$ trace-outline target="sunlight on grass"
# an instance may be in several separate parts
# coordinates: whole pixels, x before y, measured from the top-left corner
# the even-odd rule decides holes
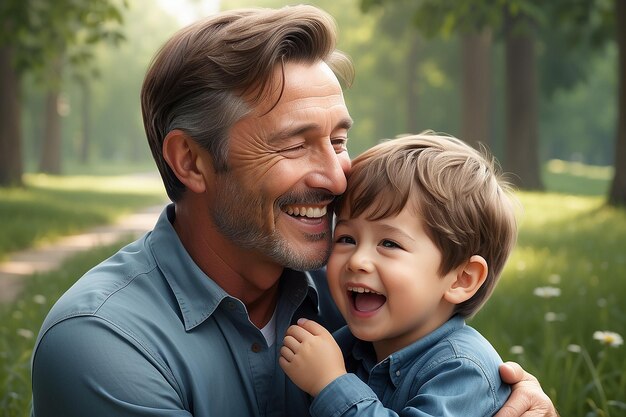
[[[45,188],[46,189],[84,191],[112,193],[120,193],[129,192],[135,194],[151,194],[164,193],[163,185],[159,176],[147,174],[143,175],[105,176],[53,176],[42,174],[26,174],[23,179],[29,187]]]
[[[577,177],[583,177],[593,179],[597,179],[609,181],[612,177],[614,171],[612,166],[592,166],[577,162],[568,162],[560,160],[551,160],[545,165],[548,172],[556,174],[568,174]]]
[[[41,175],[25,175],[25,187],[5,188],[0,190],[0,228],[3,232],[0,236],[0,260],[9,252],[29,247],[51,242],[61,236],[79,232],[89,227],[110,223],[122,216],[143,207],[164,203],[166,198],[160,178],[155,175],[101,176],[86,176],[68,177]]]

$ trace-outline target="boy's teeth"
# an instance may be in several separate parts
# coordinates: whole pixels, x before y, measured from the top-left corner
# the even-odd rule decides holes
[[[382,295],[383,294],[378,293],[378,292],[361,287],[348,287],[347,290],[351,292],[364,293],[370,293]]]
[[[326,206],[322,207],[290,207],[285,208],[285,212],[290,215],[301,216],[312,218],[318,218],[326,215],[327,211]]]

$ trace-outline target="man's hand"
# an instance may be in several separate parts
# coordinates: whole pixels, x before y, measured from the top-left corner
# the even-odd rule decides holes
[[[558,413],[554,407],[550,399],[543,391],[537,379],[532,375],[524,371],[519,364],[512,362],[506,362],[499,367],[501,377],[504,382],[512,385],[512,392],[510,397],[495,417],[558,417]]]
[[[311,320],[299,319],[297,325],[293,325],[288,328],[280,353],[279,364],[292,381],[302,389],[313,396],[317,396],[322,389],[336,378],[346,373],[345,365],[341,351],[330,333],[321,325]]]

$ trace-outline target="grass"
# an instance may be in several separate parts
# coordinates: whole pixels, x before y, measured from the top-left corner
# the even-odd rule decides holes
[[[626,211],[605,207],[602,198],[554,194],[520,193],[520,198],[525,208],[518,244],[492,297],[471,323],[491,341],[504,359],[517,361],[540,380],[544,389],[553,400],[563,416],[626,416],[626,357],[623,345],[615,347],[606,346],[593,338],[595,331],[613,331],[623,336],[626,329],[626,254]],[[548,287],[556,297],[535,295],[535,289]]]
[[[547,165],[544,179],[550,190],[546,193],[519,192],[519,197],[524,207],[518,244],[491,299],[471,322],[494,344],[505,360],[515,360],[537,377],[563,416],[617,417],[626,415],[626,346],[607,346],[594,338],[594,332],[608,330],[626,337],[626,211],[606,207],[602,196],[610,178],[606,171],[595,167],[575,166],[558,161]],[[30,398],[29,362],[35,335],[52,303],[82,273],[118,248],[120,244],[81,255],[67,262],[61,271],[30,278],[22,297],[14,303],[0,306],[0,416],[26,416]],[[541,297],[535,294],[535,288],[551,287],[555,297]]]
[[[0,188],[0,259],[1,261],[10,252],[52,241],[58,237],[79,232],[93,226],[111,222],[123,215],[144,207],[165,201],[165,195],[160,179],[153,175],[95,176],[86,176],[59,177],[43,175],[25,175],[25,186],[21,188]]]

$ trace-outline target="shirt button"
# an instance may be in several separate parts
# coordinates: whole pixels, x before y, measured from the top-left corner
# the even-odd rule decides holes
[[[252,352],[257,353],[259,353],[262,349],[261,345],[260,344],[255,342],[255,343],[252,344],[251,348]]]
[[[395,373],[395,375],[399,377],[401,373],[400,370],[397,370]]]

